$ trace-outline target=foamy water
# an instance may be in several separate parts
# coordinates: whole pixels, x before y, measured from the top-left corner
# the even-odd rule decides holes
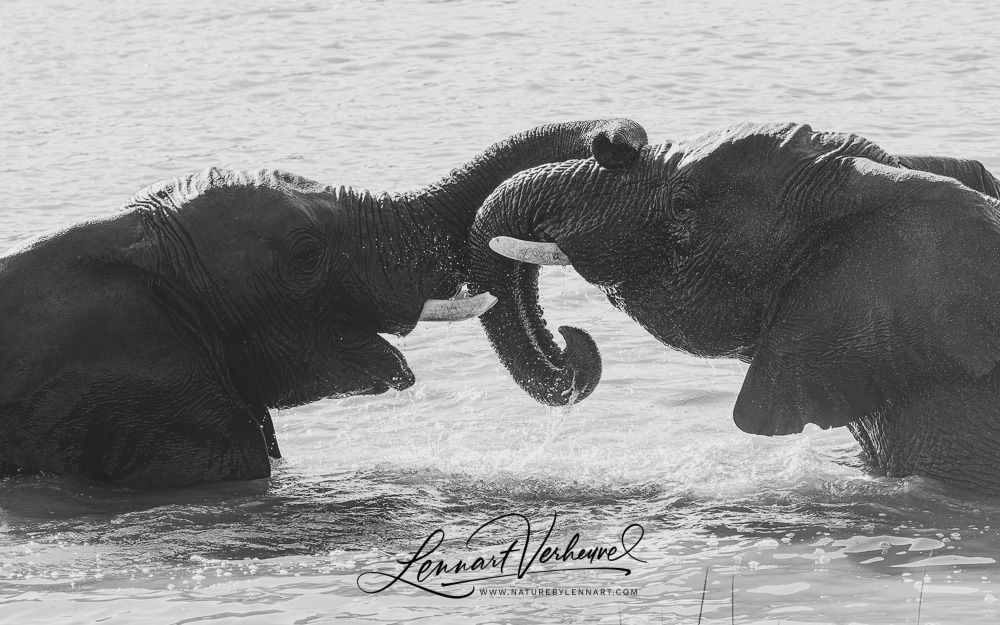
[[[0,482],[0,604],[11,622],[150,623],[226,622],[633,623],[706,622],[904,623],[988,622],[999,617],[994,586],[1000,549],[1000,504],[927,481],[872,476],[860,465],[856,443],[844,429],[780,438],[753,437],[737,431],[730,414],[745,372],[738,362],[698,360],[659,345],[570,270],[552,269],[542,275],[543,300],[551,328],[566,323],[589,329],[605,355],[604,378],[592,397],[571,409],[548,409],[534,403],[511,382],[476,323],[421,326],[399,344],[418,378],[407,392],[325,401],[274,414],[284,458],[270,480],[141,491],[64,476],[24,477]],[[997,34],[1000,9],[989,3],[841,2],[837,3],[648,2],[610,8],[607,3],[449,2],[235,3],[39,2],[6,4],[0,13],[0,189],[0,248],[61,223],[107,214],[147,183],[211,167],[286,169],[324,182],[380,190],[405,190],[429,183],[503,136],[543,123],[622,115],[642,122],[655,142],[741,121],[799,121],[823,130],[859,133],[895,153],[931,153],[976,158],[1000,173]],[[481,587],[530,591],[525,595],[443,599],[400,583],[372,595],[358,587],[362,573],[393,574],[435,529],[446,535],[437,556],[450,562],[493,551],[523,533],[514,521],[471,547],[464,541],[482,523],[509,512],[527,516],[542,535],[557,514],[552,540],[563,546],[575,532],[589,545],[615,545],[630,523],[644,528],[628,578],[611,572],[566,572],[499,580]],[[539,590],[636,588],[635,596],[544,595]]]

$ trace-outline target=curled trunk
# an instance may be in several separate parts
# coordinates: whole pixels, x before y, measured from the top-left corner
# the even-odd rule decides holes
[[[553,236],[545,231],[544,224],[554,222],[562,212],[563,199],[555,189],[538,189],[530,185],[531,180],[559,179],[562,171],[571,176],[590,176],[600,170],[590,161],[571,161],[534,169],[513,178],[494,193],[477,216],[469,238],[469,292],[489,292],[498,298],[497,304],[480,317],[489,340],[503,363],[520,387],[540,403],[557,406],[573,404],[586,398],[596,387],[603,371],[599,350],[590,335],[582,329],[566,326],[558,328],[566,343],[565,351],[560,348],[547,328],[538,299],[538,264],[513,260],[493,251],[490,244],[497,236],[553,243]],[[534,193],[530,199],[519,197],[525,187]],[[520,204],[522,199],[530,201],[530,205]]]
[[[492,259],[476,257],[474,270],[477,275],[494,276],[488,287],[480,283],[470,284],[470,289],[476,291],[489,287],[498,299],[498,304],[480,317],[490,342],[517,383],[533,398],[543,404],[557,406],[573,404],[586,398],[596,388],[602,373],[602,361],[597,345],[585,330],[563,325],[558,329],[566,342],[566,350],[561,350],[546,327],[542,310],[538,303],[537,285],[539,269],[537,265],[521,263],[495,255]]]

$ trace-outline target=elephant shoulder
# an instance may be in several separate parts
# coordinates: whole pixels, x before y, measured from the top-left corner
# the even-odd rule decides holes
[[[146,186],[134,193],[122,206],[123,210],[139,208],[179,208],[205,197],[227,197],[235,194],[244,200],[249,196],[298,196],[325,195],[335,191],[330,187],[291,172],[270,169],[248,170],[232,170],[210,167],[195,173],[179,177],[161,180]]]
[[[164,289],[153,279],[130,266],[86,263],[69,288],[44,290],[16,288],[18,313],[3,316],[22,321],[14,330],[0,329],[0,381],[0,459],[26,469],[81,473],[118,482],[138,484],[181,484],[204,480],[263,477],[270,474],[266,435],[258,418],[236,392],[207,346],[205,335],[176,306],[164,307]],[[25,285],[27,278],[13,279],[12,285]]]
[[[780,292],[758,340],[751,365],[734,410],[735,422],[746,432],[771,435],[799,432],[810,421],[824,428],[841,426],[878,410],[931,380],[971,380],[986,374],[1000,361],[1000,228],[982,197],[956,185],[933,202],[843,219],[826,226]]]

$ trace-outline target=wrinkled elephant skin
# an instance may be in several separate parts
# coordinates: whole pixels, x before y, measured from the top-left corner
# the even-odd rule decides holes
[[[595,347],[566,357],[546,330],[537,301],[537,266],[506,258],[562,257],[661,342],[699,356],[736,358],[751,364],[733,412],[738,427],[750,433],[776,435],[800,432],[807,422],[824,428],[848,426],[874,464],[890,475],[918,474],[1000,494],[1000,239],[1000,207],[997,180],[977,161],[937,157],[890,155],[868,140],[849,134],[814,132],[809,126],[744,124],[646,148],[633,165],[611,171],[592,159],[567,161],[522,172],[497,189],[482,207],[470,236],[470,291],[491,291],[500,302],[481,318],[495,348],[519,384],[540,401],[557,404],[579,399],[577,380],[591,377],[585,363],[598,359]]]
[[[633,163],[646,139],[643,129],[629,120],[599,120],[542,126],[501,141],[436,184],[413,193],[373,195],[343,187],[330,187],[282,172],[229,172],[215,169],[146,187],[108,218],[80,223],[28,240],[0,257],[0,466],[5,471],[71,472],[134,485],[183,484],[200,481],[260,478],[271,474],[269,457],[280,456],[269,410],[330,397],[380,393],[413,385],[414,377],[401,353],[378,333],[407,334],[421,319],[450,320],[476,315],[492,303],[490,295],[448,303],[464,282],[466,241],[476,210],[495,187],[516,172],[545,163],[590,156],[595,146],[617,155],[606,164],[623,168]]]

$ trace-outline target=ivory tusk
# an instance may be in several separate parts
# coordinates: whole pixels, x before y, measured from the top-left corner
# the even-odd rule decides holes
[[[421,321],[460,321],[479,316],[489,310],[498,300],[489,292],[470,297],[445,300],[429,299],[424,303],[419,319]]]
[[[555,243],[529,242],[506,236],[500,236],[492,239],[489,243],[490,248],[495,252],[509,258],[523,262],[541,265],[571,265],[570,260]]]

